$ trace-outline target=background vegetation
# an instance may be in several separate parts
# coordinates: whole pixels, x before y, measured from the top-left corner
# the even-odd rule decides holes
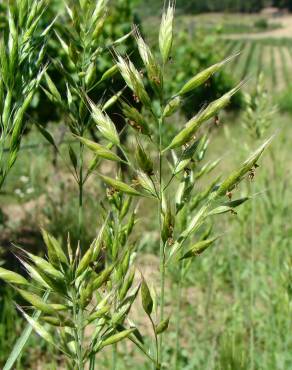
[[[292,4],[290,0],[233,0],[224,0],[220,1],[212,0],[205,1],[201,0],[177,0],[177,7],[178,11],[184,13],[189,14],[190,12],[194,14],[198,13],[209,12],[232,12],[255,13],[259,12],[266,7],[272,6],[281,9],[292,10]],[[146,3],[152,6],[147,7],[142,0],[140,5],[153,14],[161,9],[161,5],[163,4],[163,1],[158,1],[150,0]]]

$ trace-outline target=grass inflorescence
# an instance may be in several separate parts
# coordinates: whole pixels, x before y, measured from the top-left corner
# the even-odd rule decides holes
[[[182,125],[175,126],[168,141],[163,134],[186,98],[198,88],[209,83],[213,76],[222,70],[237,54],[214,64],[186,80],[178,90],[169,92],[168,70],[172,68],[171,58],[174,38],[174,2],[170,1],[164,8],[157,38],[158,51],[152,49],[137,27],[131,33],[108,44],[104,40],[109,9],[108,1],[68,3],[65,8],[67,23],[61,21],[56,28],[53,22],[37,35],[39,43],[51,32],[53,41],[58,43],[63,58],[51,57],[49,66],[43,67],[41,63],[45,47],[37,54],[30,22],[36,16],[35,30],[47,3],[31,1],[16,3],[15,12],[9,11],[10,31],[15,33],[9,38],[8,49],[2,45],[1,54],[3,109],[2,116],[3,126],[11,145],[9,166],[15,162],[23,132],[24,114],[37,88],[41,88],[53,105],[63,112],[70,137],[77,145],[67,144],[65,158],[52,133],[37,122],[36,128],[62,158],[77,187],[78,208],[75,213],[78,220],[78,243],[72,246],[69,234],[66,246],[47,231],[41,230],[46,248],[46,257],[41,257],[18,247],[15,252],[28,276],[0,267],[0,278],[13,286],[26,303],[25,307],[17,307],[34,331],[64,357],[69,369],[97,368],[97,356],[110,346],[112,350],[112,369],[116,368],[119,361],[118,343],[127,339],[142,353],[153,368],[180,368],[181,330],[181,312],[184,282],[194,262],[224,236],[213,233],[213,225],[219,216],[227,213],[236,215],[236,209],[250,199],[249,194],[235,196],[242,181],[251,181],[261,156],[272,140],[273,136],[265,141],[232,171],[223,171],[219,175],[213,173],[219,168],[220,160],[206,161],[207,153],[211,151],[210,131],[220,125],[220,112],[229,106],[232,98],[243,86],[242,82],[204,106]],[[143,238],[141,234],[132,235],[138,221],[137,214],[140,203],[152,205],[157,209],[155,249],[159,262],[159,279],[154,290],[142,272],[139,280],[135,268],[138,242]],[[89,246],[85,242],[84,194],[94,175],[100,186],[100,210],[94,221],[99,226],[96,237]],[[105,100],[90,95],[95,88],[118,74],[124,79],[122,89]],[[151,335],[145,335],[131,317],[131,309],[140,293],[144,313],[139,315],[139,319],[146,319],[151,329]],[[23,90],[12,92],[12,87],[20,82],[11,80],[10,75],[22,74],[13,55],[18,55],[20,65],[27,65],[30,81],[21,81]],[[177,275],[175,289],[178,299],[167,310],[167,275],[174,270]],[[119,48],[128,37],[134,37],[140,57],[139,64]],[[256,98],[248,97],[247,127],[255,126],[250,120],[265,109]],[[166,340],[169,326],[175,322],[175,345],[173,358],[167,357]],[[112,65],[99,76],[96,66],[108,48],[113,56]],[[112,107],[118,107],[126,125],[118,130],[110,111]],[[18,37],[13,14],[18,14],[19,28],[24,30],[25,44],[22,38],[14,45]],[[58,85],[51,71],[57,70],[64,80],[64,86]],[[125,90],[131,93],[132,101],[123,96]],[[29,4],[34,8],[34,12],[21,4]],[[19,45],[23,45],[18,54],[14,51]],[[262,122],[255,133],[262,132]],[[16,96],[17,105],[12,103]]]

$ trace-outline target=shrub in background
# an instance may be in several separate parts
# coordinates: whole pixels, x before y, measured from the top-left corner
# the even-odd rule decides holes
[[[290,85],[288,88],[281,93],[277,100],[277,105],[278,103],[279,110],[285,113],[292,113],[292,96],[291,91],[292,93],[292,88]]]

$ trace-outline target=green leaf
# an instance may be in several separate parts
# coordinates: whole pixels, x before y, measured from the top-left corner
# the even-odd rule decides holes
[[[76,170],[77,168],[78,162],[76,154],[72,147],[69,144],[69,156],[74,169]]]
[[[38,124],[36,124],[37,127],[40,132],[43,136],[50,144],[56,148],[57,148],[57,147],[53,138],[51,134],[42,126]]]

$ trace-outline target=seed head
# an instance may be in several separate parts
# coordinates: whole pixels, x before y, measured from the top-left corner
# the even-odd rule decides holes
[[[187,93],[193,90],[199,86],[203,84],[210,79],[210,77],[214,74],[234,58],[239,55],[238,53],[226,59],[221,62],[217,63],[202,71],[196,75],[185,84],[179,92],[178,95],[182,95]]]
[[[150,134],[150,129],[147,122],[143,116],[136,108],[125,103],[122,103],[123,112],[124,114],[128,119],[128,123],[136,130],[141,133],[149,136]]]
[[[109,1],[107,0],[101,0],[97,1],[94,12],[93,13],[91,19],[93,24],[94,23],[100,18],[103,17],[107,10],[107,6]]]
[[[274,136],[272,136],[261,145],[247,160],[243,163],[241,167],[230,174],[222,183],[218,189],[214,196],[222,196],[227,193],[226,192],[230,191],[240,182],[242,178],[254,168],[258,160],[261,156],[264,151],[270,144],[273,139]]]
[[[162,77],[160,67],[152,53],[149,47],[145,42],[137,28],[135,28],[135,37],[140,55],[146,68],[150,81],[155,85],[160,88],[161,84]]]
[[[164,11],[162,17],[160,28],[159,37],[159,46],[162,58],[164,65],[168,60],[170,55],[173,39],[173,23],[175,6],[173,1],[169,1],[168,7]]]
[[[0,279],[1,279],[9,283],[23,285],[28,285],[28,281],[23,277],[20,275],[16,273],[5,269],[1,267],[0,268]]]
[[[119,145],[120,142],[118,133],[114,124],[108,115],[101,110],[98,106],[88,99],[92,112],[92,117],[95,122],[97,125],[97,127],[100,132],[107,140],[116,145]]]
[[[156,193],[156,191],[152,181],[151,181],[150,177],[145,174],[145,173],[141,171],[137,171],[137,181],[140,186],[145,190],[155,197],[157,196]]]
[[[164,110],[163,115],[164,117],[168,117],[170,116],[178,110],[181,105],[182,101],[181,97],[177,96],[177,97],[172,98],[166,106]]]
[[[218,99],[210,103],[205,109],[200,112],[186,124],[186,127],[177,135],[176,135],[167,149],[170,149],[181,146],[186,143],[192,140],[193,137],[196,132],[204,122],[211,118],[228,105],[232,96],[238,91],[242,84],[239,84],[238,86],[228,92]]]
[[[130,60],[127,61],[117,54],[117,65],[119,69],[121,74],[125,81],[127,85],[133,92],[138,99],[146,106],[151,106],[151,101],[145,89],[143,81],[141,75]]]
[[[115,65],[113,66],[104,72],[99,82],[103,82],[103,81],[112,77],[118,72],[118,67],[119,66]]]
[[[146,152],[142,146],[138,141],[137,143],[136,158],[138,165],[143,172],[150,176],[153,175],[153,162],[149,155]]]

